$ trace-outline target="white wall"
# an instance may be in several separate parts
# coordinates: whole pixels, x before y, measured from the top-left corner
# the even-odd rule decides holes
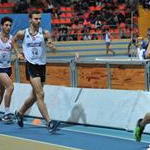
[[[112,127],[124,129],[129,130],[133,130],[135,126],[138,119],[144,116],[146,112],[150,111],[150,92],[142,91],[120,90],[99,89],[77,88],[66,87],[60,86],[55,86],[47,85],[44,87],[45,93],[45,102],[47,106],[50,115],[52,119],[64,121],[74,122],[84,124],[99,125],[108,127]],[[23,84],[15,83],[15,89],[12,97],[11,110],[13,113],[16,109],[18,110],[21,106],[30,93],[31,88],[29,84]],[[35,103],[35,105],[27,112],[28,115],[41,117],[41,115]],[[3,103],[0,108],[0,111],[4,111]],[[149,125],[145,131],[150,132]]]

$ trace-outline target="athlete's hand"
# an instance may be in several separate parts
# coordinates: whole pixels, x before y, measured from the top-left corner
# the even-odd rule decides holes
[[[75,53],[75,61],[78,62],[80,58],[79,54],[77,53]]]
[[[53,43],[51,39],[48,39],[48,41],[46,43],[49,48],[52,48],[53,47]]]
[[[53,46],[51,48],[53,53],[54,52],[57,50],[57,47]]]
[[[50,38],[47,42],[47,46],[53,51],[51,52],[55,52],[57,49],[55,45],[54,47],[52,40]]]
[[[19,53],[18,52],[17,57],[19,60],[24,60],[24,56],[23,53]]]

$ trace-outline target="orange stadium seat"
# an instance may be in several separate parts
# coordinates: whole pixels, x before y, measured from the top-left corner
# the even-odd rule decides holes
[[[72,16],[72,14],[70,13],[66,13],[66,17],[71,18]]]
[[[98,35],[101,35],[101,30],[99,29],[97,29],[96,32]]]
[[[7,7],[11,8],[15,6],[15,2],[7,2],[2,4],[3,7]]]
[[[119,39],[120,38],[119,35],[119,28],[115,28],[117,29],[112,29],[111,31],[113,40],[114,39]]]
[[[5,9],[1,9],[0,12],[2,14],[7,14],[12,13],[12,10]]]
[[[66,7],[60,7],[60,11],[65,12],[66,11]]]
[[[51,23],[54,24],[59,24],[59,19],[52,19]]]
[[[99,11],[103,8],[101,6],[95,6],[95,11]]]
[[[70,19],[66,18],[68,19],[65,19],[65,23],[68,24],[72,23],[71,22]]]
[[[95,7],[93,6],[91,6],[89,7],[90,11],[95,11]]]
[[[66,16],[66,14],[65,13],[61,13],[60,17],[61,16],[63,18],[67,17]]]
[[[96,33],[94,29],[91,29],[90,32],[91,35]]]
[[[43,11],[42,8],[38,8],[37,10],[41,12]]]
[[[122,24],[121,22],[119,26],[122,30],[123,29],[126,27],[126,24],[122,22]]]
[[[66,7],[66,11],[72,12],[70,11],[72,11],[72,8],[70,7]]]
[[[126,9],[126,5],[124,4],[120,4],[119,6],[118,4],[118,9],[121,10],[125,10]]]
[[[83,36],[80,32],[77,37],[78,40],[83,40]]]
[[[101,40],[102,39],[101,35],[97,35],[98,40]]]
[[[65,24],[66,23],[65,19],[62,19],[62,17],[59,21],[60,24]]]
[[[91,29],[95,29],[95,24],[90,24]]]
[[[33,7],[31,7],[27,9],[27,12],[30,12],[34,10],[37,10],[37,8]]]

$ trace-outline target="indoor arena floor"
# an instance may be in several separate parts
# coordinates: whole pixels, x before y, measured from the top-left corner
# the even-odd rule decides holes
[[[0,121],[0,150],[146,150],[150,143],[150,135],[148,134],[143,134],[143,137],[141,142],[136,142],[133,137],[133,132],[129,131],[122,130],[109,128],[97,127],[90,126],[76,125],[66,124],[62,123],[59,128],[55,134],[50,134],[44,125],[36,125],[32,124],[27,121],[26,122],[23,128],[20,128],[17,124],[17,123],[10,124],[6,124],[2,121]],[[127,58],[131,60],[133,59],[131,58]],[[117,57],[113,57],[114,60],[114,58],[119,58]]]
[[[123,130],[106,128],[98,127],[85,126],[81,125],[76,125],[66,124],[62,123],[56,133],[52,134],[50,134],[45,126],[41,125],[36,125],[26,122],[23,128],[21,128],[16,124],[18,123],[9,124],[5,124],[5,123],[1,121],[0,124],[0,149],[3,150],[58,150],[146,150],[149,145],[150,137],[150,135],[146,134],[143,135],[143,137],[142,142],[135,142],[133,138],[133,133],[128,131]]]

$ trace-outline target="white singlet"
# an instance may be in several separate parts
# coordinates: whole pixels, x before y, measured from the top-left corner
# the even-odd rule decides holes
[[[28,28],[26,29],[25,30],[25,34],[22,45],[23,49],[23,52],[26,60],[31,63],[34,64],[42,65],[46,64],[46,47],[43,34],[42,28],[39,28],[39,30],[37,34],[35,35],[31,35],[29,32],[29,28]]]
[[[0,68],[7,68],[11,67],[11,61],[12,47],[12,35],[9,35],[9,40],[6,42],[2,41],[0,37]]]
[[[111,34],[107,33],[105,35],[105,40],[106,42],[110,42],[111,40],[110,39],[110,35]]]

